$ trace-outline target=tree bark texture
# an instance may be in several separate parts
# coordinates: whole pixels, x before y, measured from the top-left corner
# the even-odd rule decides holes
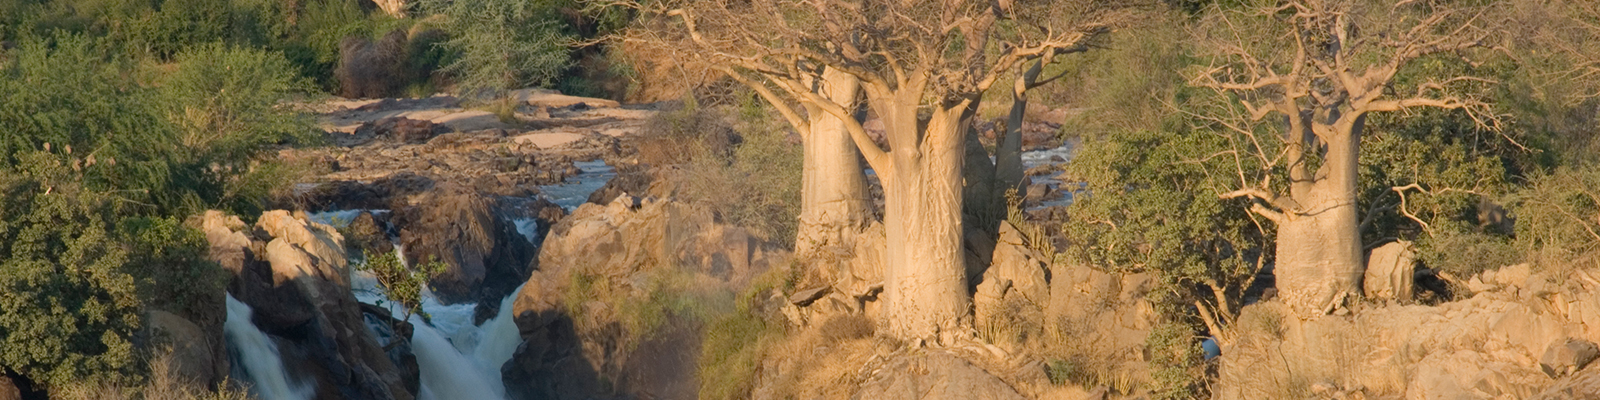
[[[870,216],[866,183],[858,150],[846,129],[846,121],[816,107],[808,107],[809,131],[803,138],[803,153],[802,202],[796,242],[796,256],[806,257],[827,246],[849,245],[849,241]],[[859,82],[854,76],[831,69],[823,73],[819,90],[822,95],[848,108],[852,108],[859,91]]]
[[[1290,199],[1295,207],[1284,215],[1278,226],[1275,275],[1280,296],[1291,309],[1304,316],[1325,314],[1340,305],[1348,295],[1361,292],[1359,287],[1365,266],[1359,234],[1359,212],[1356,206],[1360,136],[1364,116],[1357,116],[1327,125],[1313,125],[1315,129],[1330,133],[1324,163],[1313,175],[1306,173],[1307,167],[1302,160],[1290,165],[1293,180]]]

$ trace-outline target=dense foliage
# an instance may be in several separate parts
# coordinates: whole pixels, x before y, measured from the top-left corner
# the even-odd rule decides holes
[[[550,86],[568,65],[569,59],[567,45],[572,39],[561,33],[559,20],[554,14],[557,10],[544,2],[505,0],[454,0],[446,2],[441,1],[432,6],[449,21],[447,26],[454,37],[441,44],[459,53],[459,58],[445,67],[445,71],[457,77],[458,83],[465,92],[487,91],[491,93],[531,86]]]
[[[55,385],[91,378],[113,382],[133,382],[137,376],[132,337],[140,325],[140,300],[137,294],[136,279],[128,272],[130,253],[116,239],[114,229],[108,221],[110,197],[88,190],[70,178],[75,175],[68,156],[38,152],[21,156],[26,169],[0,172],[0,239],[0,363],[37,381]]]
[[[146,308],[160,308],[201,323],[221,321],[226,272],[205,258],[208,246],[203,234],[179,221],[204,209],[221,208],[237,212],[257,211],[266,194],[291,178],[270,156],[269,147],[309,137],[309,121],[277,105],[280,99],[303,86],[287,62],[275,53],[216,44],[186,48],[173,56],[172,63],[159,66],[118,51],[113,40],[61,32],[48,37],[25,37],[16,48],[0,53],[0,213],[0,337],[0,364],[48,385],[87,381],[134,385],[143,379],[142,355],[133,345]]]

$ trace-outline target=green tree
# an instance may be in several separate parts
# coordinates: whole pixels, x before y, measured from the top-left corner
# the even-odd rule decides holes
[[[564,34],[554,4],[542,1],[496,0],[462,0],[444,1],[437,0],[424,3],[424,7],[445,16],[448,21],[445,25],[452,38],[442,44],[459,53],[459,57],[442,70],[453,75],[464,93],[487,91],[494,93],[530,86],[550,86],[570,64],[569,49],[570,36]]]
[[[280,53],[212,43],[191,48],[175,55],[175,69],[159,79],[157,110],[175,129],[175,151],[173,155],[175,185],[189,190],[173,192],[176,197],[165,202],[183,204],[187,215],[209,208],[222,208],[245,214],[259,213],[255,205],[273,189],[288,183],[282,180],[293,177],[279,175],[284,168],[266,148],[285,142],[310,142],[316,140],[312,121],[304,115],[284,109],[278,102],[290,93],[309,90],[309,86]]]

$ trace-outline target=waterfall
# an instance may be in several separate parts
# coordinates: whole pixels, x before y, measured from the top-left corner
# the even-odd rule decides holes
[[[484,322],[480,328],[480,336],[472,357],[479,363],[480,367],[493,377],[495,382],[502,383],[500,369],[505,363],[510,360],[522,340],[519,330],[515,324],[512,310],[517,294],[520,290],[520,286],[517,290],[502,300],[497,315],[492,319]]]
[[[418,398],[421,400],[448,399],[503,399],[504,384],[496,379],[499,375],[497,371],[492,377],[482,371],[480,365],[459,352],[436,330],[422,321],[420,317],[414,317],[410,320],[415,327],[412,337],[412,346],[420,371],[421,389]]]
[[[455,399],[503,399],[505,392],[499,368],[511,358],[522,339],[513,319],[512,308],[520,287],[501,301],[498,314],[480,325],[472,324],[477,304],[441,304],[426,287],[422,291],[422,311],[430,316],[426,322],[420,315],[411,315],[408,320],[414,327],[411,339],[411,347],[419,367],[421,387],[417,396],[418,400]],[[387,298],[382,288],[369,273],[356,272],[352,281],[356,296],[362,302],[382,305],[390,311],[391,316],[398,317],[401,313],[397,305]]]
[[[268,400],[303,400],[311,398],[315,389],[305,385],[291,384],[275,343],[251,322],[252,311],[249,306],[239,301],[229,294],[226,298],[227,314],[225,325],[225,333],[229,350],[239,355],[235,367],[240,368],[251,383],[251,388],[260,398]]]

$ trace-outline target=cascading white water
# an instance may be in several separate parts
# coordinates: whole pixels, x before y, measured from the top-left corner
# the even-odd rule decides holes
[[[504,399],[504,386],[498,379],[498,373],[491,376],[483,371],[478,363],[457,351],[454,346],[420,318],[414,316],[411,320],[415,328],[412,337],[412,346],[420,371],[421,394],[417,397],[421,400],[448,399]]]
[[[311,398],[314,394],[314,387],[292,383],[284,367],[276,345],[269,337],[251,323],[252,311],[249,306],[239,301],[229,294],[226,299],[227,305],[227,318],[225,322],[225,331],[228,347],[239,354],[239,364],[235,367],[242,369],[244,376],[250,381],[252,390],[262,399],[271,400],[303,400]]]
[[[511,358],[521,339],[511,315],[516,293],[520,288],[502,301],[498,315],[480,325],[472,324],[476,304],[440,304],[430,292],[424,288],[422,310],[430,316],[427,322],[419,315],[411,315],[408,320],[414,327],[410,345],[419,365],[421,386],[417,398],[421,400],[466,399],[503,399],[505,391],[499,368]],[[397,305],[387,298],[370,274],[357,272],[353,281],[358,300],[371,304],[383,304],[395,318],[400,315]]]
[[[462,399],[505,399],[505,390],[500,371],[501,366],[510,360],[522,340],[512,315],[513,305],[520,286],[502,301],[496,316],[480,325],[473,324],[476,304],[442,305],[425,287],[421,309],[430,316],[428,323],[416,314],[408,318],[414,327],[411,342],[412,352],[416,357],[421,377],[417,400]],[[570,211],[585,202],[589,195],[615,176],[615,170],[602,161],[575,162],[582,172],[564,184],[540,186],[542,194]],[[392,318],[402,315],[370,273],[355,272],[352,281],[354,295],[363,303],[380,305],[388,309]],[[537,233],[537,221],[530,217],[510,221],[522,235],[535,245],[543,240]],[[335,225],[354,219],[360,210],[345,210],[312,214],[314,219]],[[403,264],[405,260],[403,248],[396,243],[395,252]],[[368,210],[374,212],[387,212],[382,210]]]
[[[510,360],[522,340],[519,330],[515,324],[512,314],[516,293],[520,291],[520,287],[502,300],[496,317],[483,323],[479,328],[479,339],[472,358],[479,363],[480,368],[493,377],[495,382],[501,383],[501,367]]]

